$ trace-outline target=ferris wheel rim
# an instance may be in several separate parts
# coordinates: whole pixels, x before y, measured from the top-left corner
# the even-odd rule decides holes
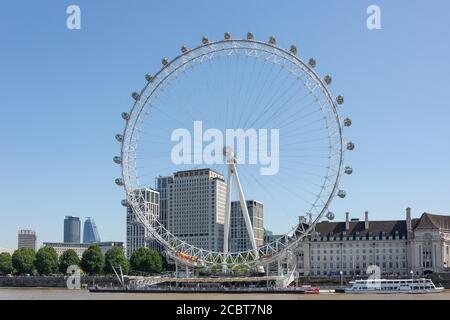
[[[321,212],[317,216],[308,229],[308,233],[302,233],[300,237],[295,237],[295,233],[300,226],[294,226],[289,232],[277,239],[258,248],[259,252],[263,248],[275,247],[275,244],[279,244],[281,239],[285,238],[289,242],[281,248],[273,251],[276,255],[281,254],[288,248],[297,243],[311,232],[312,226],[316,224],[323,216],[328,209],[332,200],[336,195],[341,175],[343,164],[344,152],[343,148],[344,142],[340,119],[336,103],[323,81],[312,68],[294,54],[284,49],[273,44],[269,44],[261,41],[245,39],[230,39],[226,40],[220,40],[200,45],[177,56],[162,67],[152,78],[155,79],[177,61],[203,48],[213,48],[213,46],[222,44],[245,43],[254,47],[240,47],[234,49],[245,50],[252,50],[265,51],[253,46],[256,44],[267,49],[266,53],[272,54],[295,63],[304,72],[317,83],[322,93],[326,96],[328,104],[332,107],[332,111],[339,135],[339,162],[335,182],[326,202],[323,206]],[[126,140],[127,136],[132,137],[139,117],[146,104],[151,95],[150,93],[143,103],[137,98],[129,114],[130,116],[134,113],[136,108],[141,104],[141,107],[133,125],[131,135],[128,131],[130,127],[128,119],[123,134],[124,140],[121,147],[121,157],[124,159]],[[182,246],[193,248],[204,257],[219,256],[223,255],[223,252],[207,250],[193,246],[182,240],[175,237]],[[132,199],[131,193],[137,189],[130,189],[129,178],[131,178],[122,161],[122,177],[124,181],[124,186],[128,200]],[[168,249],[173,250],[160,235],[158,231],[153,227],[141,221],[151,234]],[[252,250],[247,250],[240,252],[230,252],[230,255],[236,255],[241,258],[248,255]],[[140,99],[145,91],[151,84],[150,80],[139,93]],[[165,76],[158,84],[159,87],[177,68]],[[252,263],[258,261],[255,259],[251,261],[246,260],[244,264]],[[192,61],[199,58],[197,55],[188,61]],[[293,239],[287,236],[293,231]],[[203,258],[203,262],[210,263],[207,259]],[[134,210],[136,204],[131,201]],[[213,49],[210,53],[220,51]],[[230,50],[228,47],[220,50]],[[171,233],[166,228],[166,233]],[[152,93],[158,88],[156,86]],[[278,52],[284,53],[282,56]],[[217,262],[212,262],[212,264],[217,264]],[[274,51],[267,51],[270,49]]]

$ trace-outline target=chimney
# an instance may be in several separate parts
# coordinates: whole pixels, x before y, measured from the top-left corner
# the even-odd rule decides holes
[[[411,214],[411,209],[412,208],[408,207],[406,209],[406,221],[407,231],[410,232],[412,231],[412,227]]]
[[[368,230],[369,228],[368,212],[369,211],[365,211],[365,230]]]
[[[349,212],[344,213],[346,214],[345,229],[347,232],[349,229]]]

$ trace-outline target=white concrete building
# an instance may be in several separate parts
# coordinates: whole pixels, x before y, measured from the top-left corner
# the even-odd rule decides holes
[[[81,259],[84,252],[92,245],[96,245],[100,247],[102,253],[105,254],[110,248],[115,247],[119,247],[124,251],[123,242],[110,241],[112,242],[102,242],[86,244],[87,243],[76,243],[54,242],[44,242],[43,244],[44,248],[45,246],[54,248],[59,257],[67,250],[71,249],[71,250],[75,251],[79,258]]]
[[[179,171],[174,173],[173,180],[169,187],[168,194],[167,229],[177,237],[192,245],[209,250],[219,251],[223,250],[223,232],[225,208],[226,186],[223,175],[210,169],[200,169],[198,170]]]
[[[245,251],[252,248],[239,201],[232,201],[231,204],[230,236],[230,246],[231,252]],[[264,245],[264,207],[262,203],[255,200],[247,200],[246,203],[250,219],[252,226],[256,244],[258,247]]]
[[[142,247],[149,248],[161,251],[161,246],[157,241],[152,238],[150,233],[138,220],[131,206],[127,207],[126,226],[126,254],[129,259],[133,252]],[[135,191],[143,194],[139,196],[143,198],[142,209],[148,222],[155,218],[159,219],[159,192],[153,189],[147,188],[147,189]]]
[[[450,217],[423,213],[420,219],[411,219],[411,213],[408,207],[405,220],[379,221],[369,221],[367,211],[363,222],[356,219],[350,219],[346,212],[346,222],[321,222],[316,225],[314,233],[306,240],[301,243],[298,249],[298,274],[316,276],[339,275],[342,270],[343,275],[365,275],[368,267],[372,265],[378,266],[382,274],[391,274],[408,275],[413,271],[416,275],[444,271],[449,265],[450,232],[446,225],[450,226]]]
[[[0,247],[0,253],[8,253],[12,255],[13,254],[15,250],[13,249],[4,248]]]
[[[409,224],[407,218],[407,223],[408,233],[411,234],[408,245],[408,252],[410,257],[409,262],[409,267],[416,275],[437,272],[449,271],[450,263],[450,216],[438,215],[427,213],[423,213],[419,219],[409,219]],[[408,207],[407,214],[410,218],[410,211]]]

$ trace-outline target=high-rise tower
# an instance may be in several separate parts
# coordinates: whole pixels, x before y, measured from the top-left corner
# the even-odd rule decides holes
[[[64,220],[64,242],[67,243],[80,243],[81,227],[81,223],[79,218],[78,217],[66,216]]]
[[[101,241],[97,227],[93,218],[89,217],[88,217],[84,223],[83,238],[83,243],[97,243]]]
[[[36,241],[37,237],[36,236],[36,232],[32,230],[19,230],[18,235],[18,249],[23,248],[32,248],[30,249],[36,250]]]
[[[162,248],[160,244],[153,238],[148,230],[144,227],[131,206],[127,207],[126,225],[127,257],[130,258],[133,252],[142,247],[154,249],[160,251]],[[140,205],[147,223],[151,221],[151,217],[159,217],[159,192],[153,189],[148,188],[134,191],[140,193],[139,198],[143,201]]]
[[[174,173],[173,182],[170,184],[168,196],[167,229],[177,237],[194,246],[208,250],[221,251],[223,247],[223,234],[225,207],[225,202],[226,188],[223,175],[210,169],[200,169],[196,170],[180,171]]]

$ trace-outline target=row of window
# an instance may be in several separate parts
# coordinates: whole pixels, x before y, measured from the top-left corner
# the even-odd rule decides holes
[[[364,261],[365,260],[373,260],[373,256],[354,256],[351,255],[347,256],[343,256],[342,259],[344,261],[348,260],[352,261],[354,260],[359,261],[360,259]],[[394,256],[390,255],[389,256],[383,255],[382,257],[380,256],[376,256],[374,260],[406,260],[406,256],[405,255],[401,256],[395,256],[395,259],[394,258]],[[332,257],[334,256],[328,256],[330,257],[325,256],[321,257],[321,256],[314,257],[316,256],[311,256],[311,261],[315,261],[315,260],[319,261],[324,260],[322,261],[327,261],[327,259],[331,261],[335,260],[337,261],[341,260],[339,256]]]
[[[341,269],[339,268],[346,269],[358,269],[363,268],[363,269],[367,268],[370,264],[364,263],[349,263],[343,262],[342,264],[338,263],[334,263],[330,262],[332,263],[314,263],[311,265],[311,269]],[[387,269],[387,268],[391,269],[396,268],[396,269],[401,268],[406,268],[406,262],[400,262],[402,263],[396,262],[397,263],[391,262],[384,262],[380,263],[375,263],[375,266],[376,265],[383,269]]]
[[[311,248],[330,248],[337,247],[335,248],[342,247],[371,247],[375,246],[382,247],[389,247],[398,246],[399,244],[403,245],[405,243],[403,242],[374,242],[370,243],[364,242],[360,242],[362,243],[334,243],[336,244],[331,243],[321,244],[317,244],[315,243],[311,244]]]

